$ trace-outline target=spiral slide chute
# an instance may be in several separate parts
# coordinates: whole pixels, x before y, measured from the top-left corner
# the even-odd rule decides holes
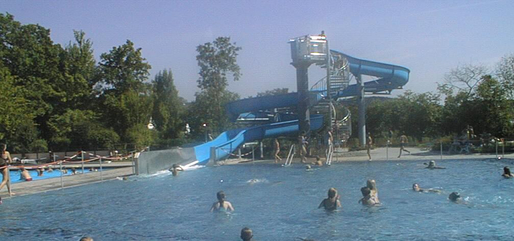
[[[250,98],[243,99],[228,103],[226,106],[226,109],[229,114],[230,120],[235,121],[240,114],[247,112],[253,112],[261,110],[268,110],[276,108],[289,107],[298,105],[298,93],[286,93],[288,94],[283,94]],[[310,92],[309,95],[311,105],[315,105],[317,103],[322,99],[322,95],[318,92]]]
[[[193,164],[206,164],[211,158],[211,148],[214,147],[215,153],[214,160],[219,160],[227,157],[240,146],[245,143],[259,140],[297,133],[299,129],[298,120],[293,120],[289,121],[279,122],[253,127],[230,130],[222,133],[215,139],[211,141],[194,147],[197,162]],[[323,125],[323,115],[311,115],[310,126],[311,124],[311,130],[319,130]]]
[[[410,71],[409,69],[401,66],[389,64],[366,60],[356,58],[334,50],[330,50],[332,54],[340,55],[347,59],[349,64],[349,70],[355,77],[363,75],[377,77],[378,79],[370,81],[364,83],[364,91],[373,93],[390,92],[394,89],[400,89],[408,82]],[[338,91],[336,97],[346,97],[358,95],[358,86],[356,84],[348,86],[345,90]]]

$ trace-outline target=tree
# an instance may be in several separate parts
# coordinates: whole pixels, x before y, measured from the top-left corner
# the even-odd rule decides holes
[[[141,55],[141,48],[135,49],[133,44],[129,39],[125,44],[119,47],[115,47],[108,53],[102,53],[99,71],[103,80],[98,83],[104,87],[100,96],[100,108],[97,110],[102,113],[102,119],[107,125],[111,127],[120,135],[122,140],[126,142],[130,142],[134,141],[134,136],[139,134],[146,135],[145,133],[131,133],[130,130],[137,131],[141,130],[140,126],[146,126],[151,116],[152,109],[151,86],[145,82],[148,78],[150,66]]]
[[[508,91],[508,94],[511,99],[514,98],[514,54],[511,54],[506,56],[502,58],[500,62],[498,63],[496,73],[498,77],[498,79]]]
[[[184,104],[178,95],[178,92],[175,86],[171,70],[163,70],[156,75],[153,82],[153,94],[154,104],[152,117],[156,125],[157,130],[161,133],[161,137],[165,139],[176,138],[183,136],[184,123],[183,119],[184,109]]]
[[[488,71],[486,67],[481,65],[476,65],[468,64],[456,68],[447,73],[445,77],[445,84],[444,84],[438,88],[442,89],[446,89],[451,93],[453,89],[457,89],[457,91],[465,93],[468,97],[472,95],[476,89],[482,79],[481,78],[482,76],[487,74]]]
[[[206,43],[197,47],[198,54],[197,59],[200,69],[199,73],[200,77],[197,82],[201,92],[196,94],[196,105],[198,109],[205,110],[203,116],[199,116],[200,119],[205,119],[205,121],[210,123],[211,130],[215,132],[219,132],[223,130],[228,122],[227,116],[223,107],[229,99],[230,100],[237,95],[226,91],[228,84],[228,76],[230,73],[236,82],[241,77],[240,68],[237,63],[237,56],[241,48],[237,47],[235,43],[231,43],[229,37],[219,37],[211,43]]]
[[[48,138],[51,134],[48,130],[47,122],[60,103],[66,100],[67,96],[63,86],[67,83],[60,69],[60,56],[63,51],[62,47],[58,44],[54,44],[50,37],[50,30],[38,25],[34,24],[23,25],[15,20],[13,16],[9,14],[4,15],[0,13],[0,58],[2,62],[2,66],[7,68],[14,81],[13,85],[22,87],[20,95],[27,100],[27,107],[29,111],[34,117],[43,137]]]
[[[497,136],[508,136],[514,134],[512,121],[514,117],[512,110],[512,106],[507,97],[507,89],[497,80],[488,75],[482,77],[482,81],[477,89],[476,108],[472,110],[480,114],[478,116],[481,123],[479,125],[482,132],[487,132]]]
[[[138,91],[144,89],[143,84],[148,78],[151,67],[146,61],[146,59],[142,57],[141,48],[135,49],[133,42],[127,40],[125,44],[118,47],[114,47],[110,52],[101,54],[100,70],[105,89],[111,89],[116,91],[118,95],[128,90],[134,90]]]

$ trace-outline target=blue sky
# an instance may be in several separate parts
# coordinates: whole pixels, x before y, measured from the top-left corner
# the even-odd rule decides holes
[[[470,0],[396,1],[331,1],[279,0],[247,1],[243,0],[225,1],[218,0],[162,1],[105,1],[23,1],[5,1],[0,2],[0,13],[8,12],[23,24],[36,23],[50,29],[52,38],[56,42],[64,45],[73,39],[73,30],[83,30],[91,40],[97,57],[129,39],[142,49],[143,55],[152,66],[151,79],[160,70],[171,68],[180,96],[192,101],[197,90],[198,68],[196,60],[196,46],[209,42],[220,36],[228,36],[242,48],[238,59],[243,75],[239,82],[230,82],[229,90],[240,93],[241,97],[254,96],[259,92],[276,88],[287,88],[296,92],[296,71],[290,64],[290,48],[287,42],[290,38],[308,34],[317,34],[324,30],[330,43],[330,48],[360,58],[405,66],[411,70],[410,81],[404,88],[419,93],[436,90],[436,82],[443,83],[445,73],[462,64],[483,64],[493,69],[500,59],[509,54],[514,54],[514,1],[507,0],[475,1]],[[318,81],[325,71],[316,66],[309,68],[309,80],[311,85]],[[401,94],[405,90],[395,90],[394,94]]]

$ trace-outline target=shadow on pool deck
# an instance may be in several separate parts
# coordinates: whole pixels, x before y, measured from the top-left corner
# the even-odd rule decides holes
[[[133,175],[133,167],[121,167],[102,171],[104,172],[91,172],[82,174],[63,176],[62,186],[60,177],[44,179],[35,181],[13,183],[11,186],[12,190],[15,194],[13,198],[20,196],[44,192],[56,190],[63,188],[73,187],[82,185],[110,180],[112,180],[118,177]],[[4,199],[9,197],[6,186],[4,187],[0,195]],[[18,178],[16,177],[11,177],[12,178]]]

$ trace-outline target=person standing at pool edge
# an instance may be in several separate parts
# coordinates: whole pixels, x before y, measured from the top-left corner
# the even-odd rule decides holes
[[[225,200],[225,194],[222,190],[217,193],[217,197],[218,201],[214,203],[213,204],[210,211],[212,212],[215,211],[234,211],[234,209],[231,203]]]
[[[366,142],[367,154],[369,158],[369,161],[373,161],[372,160],[370,153],[371,147],[373,143],[373,140],[371,136],[370,132],[368,132],[367,140]]]
[[[405,149],[405,145],[408,143],[408,139],[406,135],[404,134],[400,136],[400,150],[398,158],[400,158],[402,153],[402,151],[404,151],[410,154],[410,151],[409,151]]]
[[[274,153],[275,163],[277,163],[282,160],[279,155],[280,151],[280,144],[277,137],[276,139],[275,137],[274,142]]]
[[[15,194],[11,191],[10,176],[9,170],[8,168],[8,164],[12,163],[12,160],[9,152],[6,150],[7,146],[6,144],[0,144],[1,155],[0,160],[0,173],[1,171],[3,177],[2,181],[0,185],[0,191],[6,184],[10,196],[14,195]]]

